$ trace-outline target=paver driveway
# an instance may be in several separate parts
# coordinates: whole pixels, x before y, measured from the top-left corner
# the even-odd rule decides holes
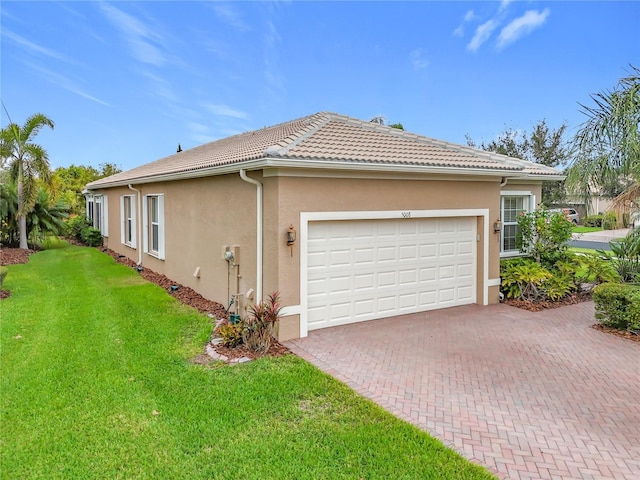
[[[427,431],[468,458],[486,466],[503,479],[640,479],[640,344],[592,329],[594,306],[589,302],[536,313],[531,313],[504,305],[459,307],[368,322],[311,332],[307,338],[286,342],[290,349],[395,414]]]

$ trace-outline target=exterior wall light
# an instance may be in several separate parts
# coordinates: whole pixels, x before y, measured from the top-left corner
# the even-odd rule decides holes
[[[296,241],[296,231],[292,224],[288,227],[287,234],[287,246],[289,246],[291,250],[291,256],[293,256],[293,247]]]
[[[499,233],[501,230],[501,220],[499,219],[494,222],[494,231],[495,233]]]

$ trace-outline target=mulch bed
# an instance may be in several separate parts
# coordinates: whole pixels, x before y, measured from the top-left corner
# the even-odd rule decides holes
[[[505,299],[502,303],[518,308],[527,310],[533,312],[537,312],[549,309],[557,308],[568,305],[576,304],[591,300],[592,298],[591,292],[585,292],[578,294],[574,294],[557,301],[546,301],[534,302],[526,300],[512,299]]]
[[[640,343],[640,335],[634,333],[630,331],[620,330],[599,324],[593,324],[592,328],[603,332],[621,337],[633,341]]]
[[[27,263],[28,258],[31,254],[35,253],[35,250],[25,250],[17,248],[2,248],[0,251],[0,265],[4,266],[8,265],[21,264]]]

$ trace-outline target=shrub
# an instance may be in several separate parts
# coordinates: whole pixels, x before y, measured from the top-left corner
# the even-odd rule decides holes
[[[587,216],[583,219],[583,225],[587,227],[602,227],[603,217],[602,213],[597,215],[593,215]]]
[[[610,248],[614,256],[613,263],[622,281],[626,283],[640,283],[640,229],[638,230],[633,230],[624,238],[617,241],[609,242]]]
[[[612,230],[616,228],[617,226],[617,216],[615,212],[611,211],[609,211],[604,214],[602,222],[602,226],[604,230]]]
[[[218,335],[222,338],[222,342],[224,346],[231,348],[238,346],[242,343],[243,331],[245,327],[244,322],[239,322],[234,324],[230,323],[225,323],[219,326],[217,330]]]
[[[542,283],[542,290],[543,294],[552,301],[557,301],[570,294],[576,287],[572,276],[566,275],[552,275]]]
[[[597,285],[604,283],[620,281],[620,276],[617,271],[614,263],[609,257],[604,254],[592,254],[588,254],[574,255],[575,258],[579,265],[575,278],[578,285],[582,283],[590,283]]]
[[[6,267],[2,266],[0,266],[0,289],[2,288],[4,280],[8,273],[8,269]]]
[[[595,317],[599,320],[601,324],[621,330],[640,330],[640,286],[624,284],[608,283],[597,286],[594,290],[593,297],[596,309]]]
[[[528,213],[522,212],[518,218],[517,244],[520,251],[528,253],[538,262],[550,267],[564,256],[568,247],[567,242],[572,238],[573,225],[563,213],[552,213],[544,208],[540,208]]]
[[[552,275],[548,270],[532,260],[528,259],[524,259],[517,261],[505,262],[503,271],[501,275],[503,290],[508,298],[514,298],[532,301],[538,300],[544,296],[544,292],[542,287],[546,280],[550,279]]]
[[[249,317],[245,322],[245,326],[243,334],[243,343],[250,349],[257,352],[266,352],[269,350],[275,330],[276,323],[279,318],[282,307],[279,302],[279,296],[278,292],[274,292],[269,295],[267,300],[254,305],[250,308]]]
[[[77,215],[67,220],[65,227],[65,235],[69,237],[75,238],[77,240],[82,241],[82,231],[87,228],[92,226],[88,219],[83,215]]]
[[[81,238],[84,243],[89,246],[101,246],[103,243],[103,238],[101,233],[99,229],[92,227],[87,227],[82,230],[81,234]]]

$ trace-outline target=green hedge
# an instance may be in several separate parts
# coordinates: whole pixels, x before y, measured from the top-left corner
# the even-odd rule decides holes
[[[622,330],[640,330],[640,286],[635,285],[611,283],[605,283],[594,288],[593,293],[593,299],[595,303],[596,311],[595,317],[604,325]]]
[[[101,233],[99,229],[92,227],[87,227],[82,230],[81,235],[82,240],[86,245],[91,246],[101,246],[103,243],[103,238]]]
[[[584,217],[583,221],[583,225],[586,227],[602,227],[603,217],[602,213],[597,215],[592,215]]]

